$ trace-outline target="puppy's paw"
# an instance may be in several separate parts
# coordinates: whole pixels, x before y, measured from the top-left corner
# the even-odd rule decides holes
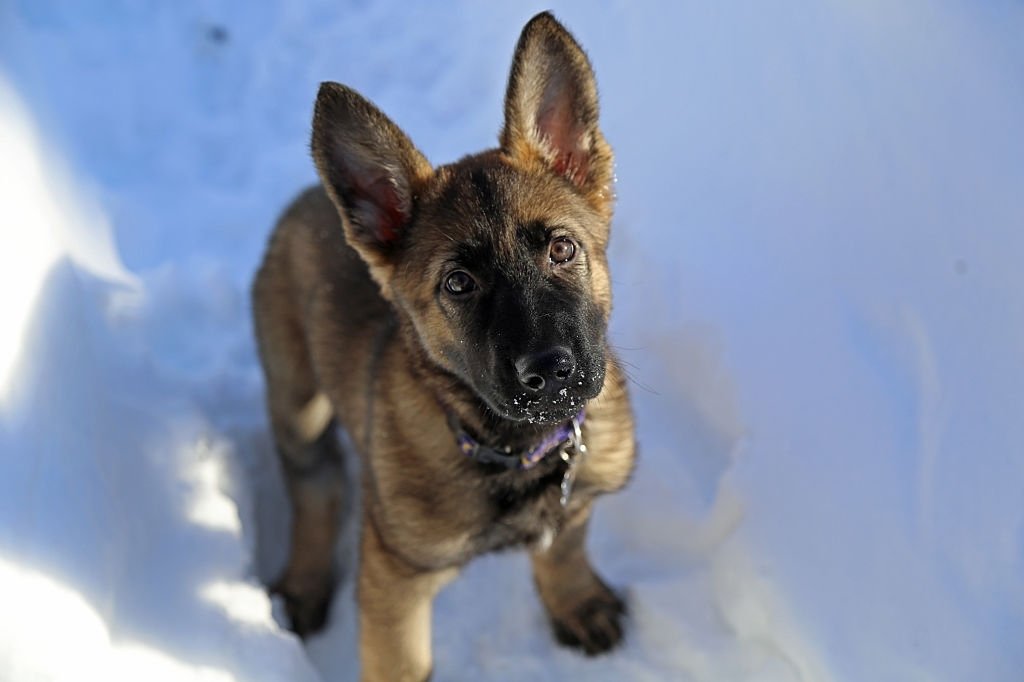
[[[271,594],[281,596],[289,619],[290,629],[303,639],[322,630],[327,621],[334,591],[334,580],[320,582],[312,587],[307,585],[300,588],[288,584],[284,579],[271,587]]]
[[[580,649],[587,655],[592,656],[603,654],[615,648],[623,639],[626,604],[610,589],[601,584],[601,589],[591,594],[563,613],[557,615],[551,614],[552,627],[557,641],[564,646]]]

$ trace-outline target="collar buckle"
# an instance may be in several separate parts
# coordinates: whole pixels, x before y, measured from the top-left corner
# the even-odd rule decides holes
[[[562,448],[559,454],[561,459],[567,464],[560,486],[560,503],[563,508],[567,507],[576,478],[576,470],[580,461],[586,454],[587,448],[583,441],[580,421],[580,417],[573,417],[571,424],[571,429],[569,433],[568,441]]]

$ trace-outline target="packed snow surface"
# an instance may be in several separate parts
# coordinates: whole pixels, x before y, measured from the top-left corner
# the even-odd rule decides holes
[[[591,542],[595,563],[631,600],[628,640],[612,655],[589,661],[552,643],[521,553],[479,559],[436,601],[434,642],[437,680],[644,680],[806,682],[962,681],[1019,682],[1024,674],[1024,36],[1024,6],[1014,1],[785,0],[772,3],[558,2],[553,9],[589,50],[601,84],[603,126],[617,153],[618,203],[611,251],[617,305],[611,336],[632,377],[642,459],[632,487],[598,505]],[[267,430],[246,290],[275,216],[295,192],[315,179],[307,150],[311,105],[320,80],[344,81],[379,103],[436,163],[495,144],[511,47],[536,3],[266,2],[145,3],[8,0],[0,9],[0,680],[343,680],[357,677],[352,585],[341,586],[329,630],[303,645],[278,624],[280,614],[262,589],[285,558],[288,511]]]

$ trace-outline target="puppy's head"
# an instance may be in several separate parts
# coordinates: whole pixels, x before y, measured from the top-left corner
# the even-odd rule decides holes
[[[360,253],[385,296],[434,364],[463,382],[488,409],[502,418],[547,423],[566,419],[602,390],[607,352],[605,334],[611,302],[605,253],[612,209],[612,154],[598,127],[598,98],[590,62],[570,34],[547,12],[528,22],[518,42],[509,81],[499,148],[434,169],[400,129],[364,98],[341,84],[322,84],[314,114],[313,155],[324,185],[341,214],[347,240]]]

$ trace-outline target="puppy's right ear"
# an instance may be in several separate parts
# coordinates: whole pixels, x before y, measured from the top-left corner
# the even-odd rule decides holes
[[[321,84],[317,97],[313,121],[312,154],[322,182],[341,215],[347,240],[369,264],[376,278],[381,274],[375,270],[388,266],[412,214],[413,204],[418,188],[429,179],[433,171],[429,163],[397,125],[357,92],[338,83],[326,82]]]

